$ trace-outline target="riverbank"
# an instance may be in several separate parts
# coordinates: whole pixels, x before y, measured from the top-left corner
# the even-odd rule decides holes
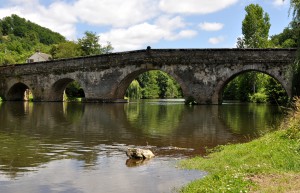
[[[295,111],[291,114],[289,119],[282,125],[280,130],[272,133],[269,133],[260,138],[244,144],[238,144],[219,146],[211,151],[207,157],[196,157],[191,159],[185,160],[180,163],[183,168],[192,169],[196,169],[209,172],[209,175],[202,179],[193,182],[182,188],[181,192],[257,192],[298,192],[300,189],[300,100],[295,101]]]

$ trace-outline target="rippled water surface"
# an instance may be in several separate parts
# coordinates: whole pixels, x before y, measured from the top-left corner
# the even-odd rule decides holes
[[[217,145],[247,141],[277,127],[283,117],[278,107],[265,105],[244,104],[229,104],[206,106],[186,106],[176,101],[148,101],[125,104],[35,103],[12,102],[0,103],[0,192],[14,193],[19,192],[39,192],[43,193],[50,192],[142,192],[173,192],[190,181],[204,176],[206,172],[183,170],[176,168],[176,164],[180,159],[205,153],[205,148],[211,148]],[[151,149],[157,157],[151,160],[136,162],[127,159],[125,151],[129,147],[138,147]]]

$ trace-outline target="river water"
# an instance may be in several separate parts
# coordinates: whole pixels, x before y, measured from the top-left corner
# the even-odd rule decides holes
[[[206,172],[178,169],[176,165],[180,159],[204,154],[206,148],[211,148],[221,144],[243,142],[248,141],[264,133],[277,128],[283,117],[278,107],[266,105],[244,104],[229,104],[205,106],[185,106],[181,101],[161,101],[132,102],[127,104],[51,103],[8,102],[0,103],[0,192],[12,193],[25,192],[31,193],[70,192],[86,193],[111,192],[142,192],[146,193],[161,192],[173,192],[185,184],[193,180],[204,176]],[[127,159],[124,151],[129,147],[138,147],[150,149],[155,153],[155,158],[147,161],[133,162]]]

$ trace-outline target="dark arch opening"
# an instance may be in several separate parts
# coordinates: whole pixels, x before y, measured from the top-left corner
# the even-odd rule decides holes
[[[52,99],[55,101],[81,101],[85,96],[84,90],[78,82],[72,79],[69,78],[65,78],[58,81],[53,85],[52,90]]]
[[[268,103],[282,105],[286,104],[288,101],[288,95],[285,89],[280,82],[270,75],[264,72],[251,70],[249,71],[245,71],[237,74],[233,76],[226,82],[221,90],[220,94],[219,94],[221,101],[237,101],[242,102],[263,103]]]
[[[183,92],[181,87],[179,83],[171,76],[167,73],[159,70],[149,70],[133,74],[129,80],[128,78],[128,85],[124,88],[125,92],[123,96],[130,99],[166,99],[183,98]]]
[[[6,99],[6,100],[11,101],[29,101],[33,100],[33,95],[31,91],[28,86],[22,83],[17,83],[13,85],[8,92]]]

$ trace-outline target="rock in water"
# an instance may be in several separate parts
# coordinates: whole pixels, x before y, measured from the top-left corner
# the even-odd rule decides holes
[[[152,151],[144,149],[134,148],[128,148],[126,152],[126,155],[131,159],[150,159],[154,157],[155,156],[152,152]]]

